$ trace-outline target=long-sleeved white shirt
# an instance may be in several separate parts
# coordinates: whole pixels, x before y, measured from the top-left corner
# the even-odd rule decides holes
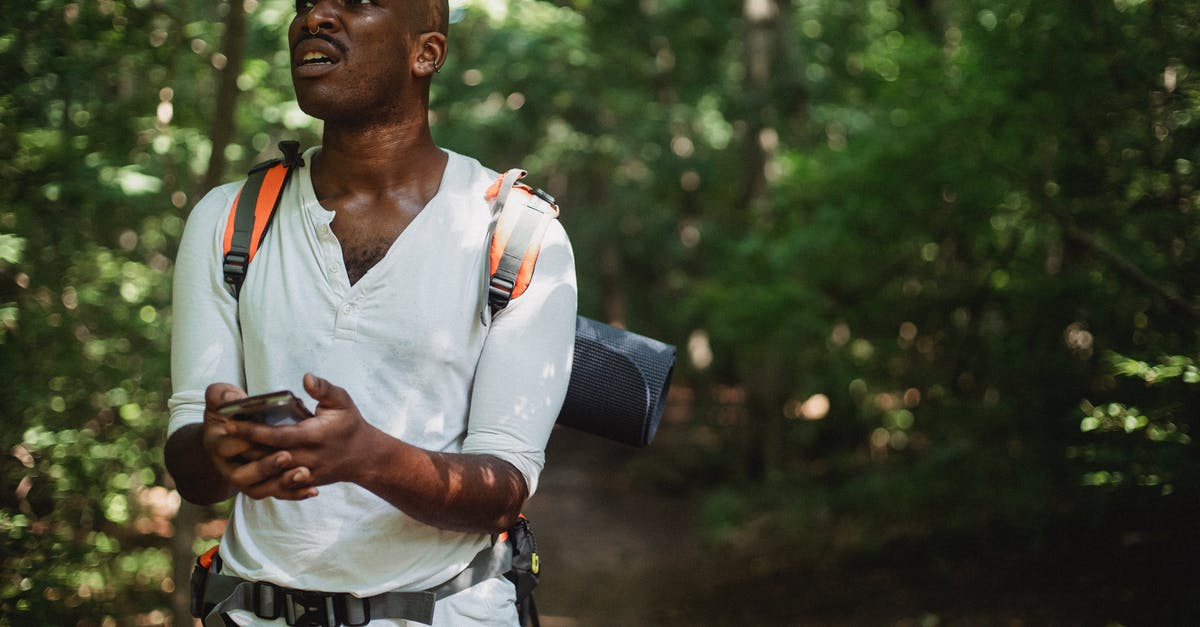
[[[396,240],[384,258],[354,285],[349,284],[339,243],[329,226],[335,214],[323,208],[315,198],[308,166],[295,171],[255,259],[249,266],[239,303],[223,282],[221,240],[238,184],[220,186],[199,202],[188,220],[175,267],[170,432],[203,419],[205,386],[215,382],[239,383],[250,395],[289,388],[314,408],[301,387],[302,374],[309,371],[347,389],[368,422],[405,442],[433,451],[492,454],[513,464],[526,478],[532,495],[544,460],[544,449],[567,388],[573,346],[576,297],[573,256],[566,234],[556,221],[545,236],[531,286],[486,328],[480,322],[481,288],[491,210],[483,192],[498,176],[474,160],[451,152],[438,193]],[[221,549],[225,572],[294,588],[371,595],[395,589],[423,590],[456,575],[489,540],[488,535],[445,531],[420,523],[358,485],[342,483],[322,487],[319,496],[302,501],[254,500],[238,494]],[[314,148],[304,156],[311,164]]]

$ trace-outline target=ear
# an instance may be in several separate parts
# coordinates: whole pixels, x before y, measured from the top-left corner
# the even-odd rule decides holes
[[[415,48],[417,52],[412,69],[415,76],[422,78],[430,76],[439,70],[446,61],[448,48],[445,35],[438,32],[428,32],[420,35],[417,40]]]

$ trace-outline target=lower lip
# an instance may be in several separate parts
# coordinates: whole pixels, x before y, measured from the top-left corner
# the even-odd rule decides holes
[[[316,63],[294,66],[294,76],[301,78],[314,78],[322,76],[332,71],[338,66],[338,62],[332,63]]]

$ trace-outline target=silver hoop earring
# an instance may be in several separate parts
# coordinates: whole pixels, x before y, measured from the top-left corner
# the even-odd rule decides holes
[[[315,35],[319,34],[320,30],[320,26],[316,27],[310,27],[308,31],[309,35]]]

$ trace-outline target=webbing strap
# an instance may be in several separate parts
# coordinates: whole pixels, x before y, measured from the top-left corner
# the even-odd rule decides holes
[[[244,280],[248,265],[257,251],[263,234],[273,215],[289,170],[281,163],[276,163],[267,168],[252,170],[240,191],[231,211],[227,225],[224,243],[225,255],[223,269],[226,282],[238,293]]]
[[[234,611],[245,610],[265,619],[283,618],[288,625],[298,624],[303,617],[314,618],[313,610],[326,622],[350,625],[365,625],[373,618],[403,619],[431,625],[436,602],[440,597],[432,591],[393,591],[365,598],[359,598],[346,593],[326,593],[292,590],[265,582],[257,582],[217,573],[209,573],[206,579],[204,597],[205,607],[213,608],[203,618],[204,627],[225,627],[227,614]]]
[[[550,224],[558,215],[558,208],[553,198],[541,190],[516,182],[526,174],[523,170],[514,169],[507,172],[486,193],[499,208],[489,233],[489,259],[483,287],[483,299],[488,305],[486,313],[481,311],[481,320],[486,326],[488,319],[507,307],[510,301],[523,293],[531,281],[543,237]]]
[[[254,606],[252,597],[255,583],[249,581],[239,580],[230,593],[216,603],[211,612],[203,618],[203,627],[226,627],[227,623],[226,616],[228,612],[239,609],[250,609]],[[210,583],[214,575],[210,573],[209,579]],[[206,591],[206,598],[209,596]]]
[[[204,627],[225,627],[227,613],[237,610],[247,610],[264,619],[284,618],[288,625],[297,624],[298,620],[316,610],[332,621],[348,625],[364,625],[373,618],[401,619],[432,625],[436,602],[489,579],[502,576],[512,568],[512,547],[507,541],[499,541],[478,552],[466,568],[451,580],[424,592],[390,591],[362,599],[346,593],[327,593],[291,590],[266,582],[256,582],[209,571],[204,582],[203,607],[213,607],[203,619]]]
[[[294,168],[304,166],[303,160],[299,157],[298,142],[284,141],[278,144],[285,157],[256,165],[249,173],[231,208],[223,240],[223,271],[225,280],[233,289],[235,297],[239,296],[249,263],[255,255],[278,206],[284,188]]]
[[[492,578],[504,575],[512,568],[513,555],[511,546],[507,541],[498,540],[489,549],[485,549],[479,552],[462,572],[454,578],[430,590],[440,600]]]

